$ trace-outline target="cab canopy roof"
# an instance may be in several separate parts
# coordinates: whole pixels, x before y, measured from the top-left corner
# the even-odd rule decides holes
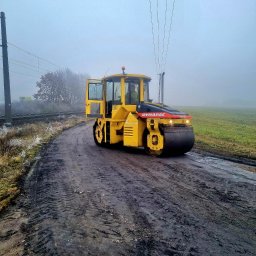
[[[118,79],[119,77],[119,79],[123,77],[126,78],[133,78],[142,79],[140,78],[150,81],[151,79],[151,78],[147,76],[140,74],[113,74],[115,75],[108,76],[103,78],[102,80]]]

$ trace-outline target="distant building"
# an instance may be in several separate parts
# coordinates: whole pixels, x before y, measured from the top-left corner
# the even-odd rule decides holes
[[[23,97],[19,97],[20,102],[28,102],[32,101],[32,97],[30,96],[21,96]]]

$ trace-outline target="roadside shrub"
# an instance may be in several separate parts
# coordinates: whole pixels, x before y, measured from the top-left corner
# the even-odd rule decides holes
[[[5,133],[7,134],[2,134],[0,137],[0,155],[10,154],[16,147],[17,149],[17,147],[11,144],[11,140],[15,138],[16,137],[16,133],[14,131],[10,131],[10,132]]]

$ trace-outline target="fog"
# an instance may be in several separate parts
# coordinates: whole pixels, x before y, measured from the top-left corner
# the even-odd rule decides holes
[[[8,42],[12,43],[16,46],[9,45],[10,73],[12,99],[17,100],[22,96],[32,96],[36,91],[36,82],[46,70],[54,70],[66,67],[77,73],[85,73],[94,78],[100,78],[106,75],[121,73],[121,66],[125,65],[127,73],[141,73],[151,77],[151,97],[157,100],[157,71],[155,65],[154,52],[148,0],[135,1],[115,0],[104,1],[100,0],[75,0],[71,1],[63,0],[1,0],[0,11],[5,12],[6,18]],[[249,107],[256,107],[255,97],[256,93],[256,0],[217,0],[213,1],[197,0],[176,0],[168,54],[165,71],[165,102],[171,105]],[[160,51],[163,34],[165,1],[159,1]],[[155,38],[157,40],[156,6],[156,0],[151,0]],[[2,69],[0,69],[0,101],[3,102],[3,80]],[[53,63],[53,65],[22,51],[15,46],[22,48]],[[169,8],[173,2],[169,0]],[[21,65],[18,61],[26,62]],[[171,21],[168,17],[167,24]],[[170,18],[170,8],[168,14]]]

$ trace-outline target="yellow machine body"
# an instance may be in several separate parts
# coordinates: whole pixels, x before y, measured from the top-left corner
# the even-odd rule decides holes
[[[191,124],[191,117],[184,113],[176,110],[170,109],[167,105],[153,104],[149,98],[149,87],[150,77],[138,74],[117,74],[100,79],[88,79],[86,85],[86,116],[91,117],[97,117],[93,129],[93,134],[96,145],[107,145],[120,143],[129,147],[144,147],[148,153],[155,155],[161,155],[164,153],[184,153],[188,151],[192,148],[194,141],[194,136]]]

